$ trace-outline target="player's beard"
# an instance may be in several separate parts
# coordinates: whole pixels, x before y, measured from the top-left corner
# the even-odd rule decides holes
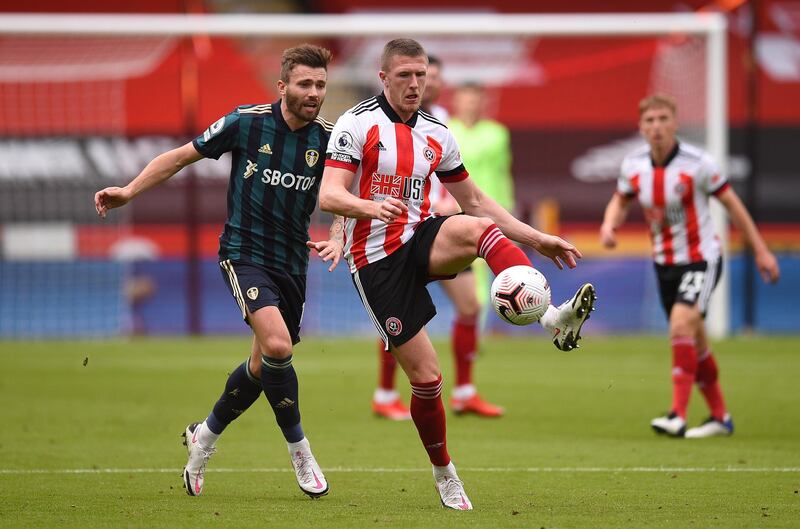
[[[305,98],[296,96],[287,90],[285,95],[287,110],[297,118],[302,121],[309,123],[317,117],[320,111],[322,104],[322,98],[316,101],[316,107],[311,115],[304,106]]]

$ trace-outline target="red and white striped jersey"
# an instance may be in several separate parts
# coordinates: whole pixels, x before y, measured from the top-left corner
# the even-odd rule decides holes
[[[446,126],[429,114],[419,111],[404,123],[382,94],[362,102],[349,110],[338,119],[328,144],[326,166],[345,168],[355,173],[350,192],[363,199],[377,201],[392,197],[402,200],[408,207],[408,211],[389,225],[377,219],[347,219],[345,226],[346,243],[344,253],[352,272],[391,254],[408,241],[419,223],[433,215],[430,206],[431,175],[435,172],[442,182],[456,182],[468,178],[456,142]]]
[[[452,210],[459,210],[457,202],[455,199],[447,190],[436,175],[431,175],[430,179],[431,185],[429,196],[430,200],[430,211],[435,215],[443,215]]]
[[[709,154],[699,148],[679,142],[663,166],[654,166],[648,145],[635,150],[624,159],[617,187],[618,192],[629,197],[637,197],[649,225],[655,262],[664,265],[677,265],[717,259],[720,254],[720,245],[714,229],[709,206],[709,195],[718,195],[730,186]]]
[[[442,209],[449,211],[457,208],[457,202],[441,183],[437,176],[433,175],[431,178],[430,203],[431,201],[430,210],[436,214],[442,214]],[[447,124],[450,117],[449,113],[442,105],[431,104],[427,112],[442,123]]]

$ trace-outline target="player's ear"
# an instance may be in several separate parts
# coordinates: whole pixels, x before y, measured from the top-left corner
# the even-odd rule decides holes
[[[388,86],[388,77],[386,73],[382,70],[380,71],[379,72],[379,77],[384,87]]]
[[[281,97],[284,97],[286,92],[286,84],[283,80],[280,79],[277,81],[277,85],[278,91]]]

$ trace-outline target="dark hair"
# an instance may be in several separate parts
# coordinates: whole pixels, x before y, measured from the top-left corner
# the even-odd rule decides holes
[[[287,49],[282,53],[280,79],[284,82],[288,82],[290,74],[297,65],[302,65],[314,68],[322,68],[326,69],[332,57],[332,53],[328,49],[315,45],[306,43],[295,47]]]
[[[388,71],[392,57],[399,55],[407,57],[425,57],[427,60],[427,55],[424,49],[420,43],[412,39],[404,38],[400,38],[389,41],[384,47],[381,57],[381,70]]]
[[[428,60],[428,64],[437,66],[441,68],[442,67],[442,63],[440,59],[437,56],[428,54],[430,55],[427,56]]]

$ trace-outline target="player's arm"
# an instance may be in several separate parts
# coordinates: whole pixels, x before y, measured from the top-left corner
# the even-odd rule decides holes
[[[194,145],[190,142],[182,146],[159,155],[148,164],[137,177],[124,187],[108,187],[96,193],[94,199],[96,210],[99,215],[104,218],[109,209],[121,207],[141,193],[165,181],[186,166],[204,157],[198,152]]]
[[[344,244],[344,217],[335,214],[329,230],[329,240],[323,241],[308,241],[307,246],[312,249],[316,250],[324,262],[332,260],[331,266],[328,268],[329,272],[334,270],[340,261]]]
[[[532,248],[553,261],[559,269],[563,269],[562,262],[571,268],[575,268],[577,264],[575,259],[583,257],[577,248],[559,237],[541,232],[518,220],[505,209],[478,188],[469,177],[458,181],[443,182],[446,188],[454,197],[467,215],[491,218],[508,238]]]
[[[768,283],[775,283],[779,278],[780,272],[776,258],[768,248],[751,216],[733,189],[728,185],[723,191],[716,196],[726,209],[734,225],[742,231],[746,241],[754,252],[755,261],[763,280]]]
[[[320,191],[320,209],[348,218],[367,219],[365,218],[377,219],[390,223],[409,209],[402,201],[390,197],[381,202],[362,199],[352,194],[349,189],[355,175],[353,171],[341,167],[325,166]]]
[[[616,230],[624,223],[630,209],[631,198],[623,193],[615,192],[607,205],[604,213],[603,222],[600,229],[600,233],[601,243],[607,248],[614,248],[616,245]]]

